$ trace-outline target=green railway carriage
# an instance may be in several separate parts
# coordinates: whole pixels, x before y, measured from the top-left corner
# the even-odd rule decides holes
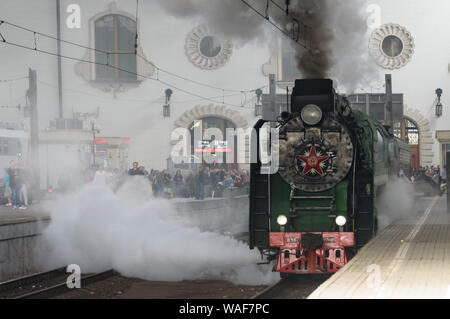
[[[382,124],[365,114],[351,109],[348,99],[335,93],[331,80],[296,80],[291,99],[291,112],[282,114],[278,121],[272,122],[261,120],[256,124],[258,162],[251,164],[250,197],[250,249],[257,248],[274,264],[274,269],[282,274],[333,273],[343,267],[357,250],[369,241],[376,234],[377,222],[375,203],[377,190],[388,182],[389,177],[397,173],[400,164],[408,165],[408,151],[403,142],[393,137]],[[278,130],[279,167],[277,173],[265,174],[260,160],[260,130],[267,125]]]

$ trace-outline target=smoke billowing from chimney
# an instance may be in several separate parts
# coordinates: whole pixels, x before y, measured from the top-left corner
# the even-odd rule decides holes
[[[289,39],[279,31],[279,36],[288,41],[296,52],[297,65],[304,78],[323,78],[332,77],[343,89],[351,90],[374,80],[377,73],[375,65],[369,55],[367,46],[368,40],[366,0],[290,0],[289,17],[269,0],[269,8],[268,12],[270,19],[290,34],[300,31],[298,42],[302,44],[306,42],[306,49]],[[162,0],[159,4],[174,16],[188,18],[196,18],[200,21],[209,25],[213,31],[227,36],[239,44],[246,43],[256,40],[267,43],[271,42],[267,28],[272,28],[276,32],[275,28],[271,26],[260,16],[239,0],[224,1],[218,0]],[[266,1],[258,0],[245,0],[262,14],[266,13]],[[285,1],[279,0],[273,0],[281,7],[285,7]],[[293,16],[301,23],[299,30],[293,21]]]
[[[303,30],[300,34],[300,42],[306,43],[306,49],[298,48],[296,56],[299,70],[305,78],[324,78],[331,77],[344,87],[353,90],[359,84],[372,81],[371,77],[375,74],[375,65],[369,56],[367,47],[368,39],[367,14],[364,0],[293,0],[290,10],[291,15],[303,24]],[[287,30],[291,31],[292,25],[287,25]]]

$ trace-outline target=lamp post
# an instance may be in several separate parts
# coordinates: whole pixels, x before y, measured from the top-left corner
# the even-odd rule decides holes
[[[440,100],[442,95],[443,91],[442,89],[438,88],[435,92],[438,98],[438,103],[436,104],[436,108],[435,113],[436,117],[438,117],[442,116],[442,112],[443,106]]]
[[[166,102],[164,106],[163,107],[163,117],[170,117],[170,100],[171,96],[173,93],[173,92],[170,88],[165,90],[165,102]]]
[[[95,159],[96,153],[96,135],[94,134],[99,133],[100,133],[100,131],[96,126],[96,122],[97,121],[93,120],[91,122],[91,129],[93,136],[92,150],[93,158],[93,165],[95,169],[96,163]]]

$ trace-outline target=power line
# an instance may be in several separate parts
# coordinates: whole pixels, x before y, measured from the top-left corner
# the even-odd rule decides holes
[[[249,4],[246,0],[240,0],[253,11],[263,18],[282,33],[300,46],[306,49],[307,48],[306,45],[302,44],[303,43],[298,42],[298,39],[296,39],[284,30],[278,26],[278,25],[271,21],[269,15],[265,16],[255,8]],[[266,9],[268,10],[268,6]],[[270,0],[266,0],[268,1]]]
[[[224,103],[224,101],[221,102],[210,98],[205,97],[174,85],[158,78],[154,78],[134,72],[118,67],[109,64],[109,62],[105,63],[101,63],[93,61],[86,60],[64,55],[58,54],[53,52],[42,50],[38,48],[35,48],[4,40],[0,42],[2,43],[33,51],[42,53],[71,60],[88,63],[107,67],[130,74],[140,77],[152,80],[163,84],[179,91],[195,97],[215,103],[241,108],[244,106],[242,105],[237,105],[229,103]]]
[[[24,79],[28,79],[29,77],[27,76],[25,77],[16,78],[10,79],[0,79],[0,81],[1,83],[12,82]]]
[[[199,85],[218,90],[230,92],[253,92],[257,89],[251,90],[239,90],[227,89],[214,86],[187,78],[164,69],[159,67],[155,64],[147,59],[143,56],[137,53],[138,44],[137,25],[137,14],[136,16],[136,29],[135,46],[135,50],[133,53],[129,52],[112,52],[101,50],[87,46],[77,43],[65,40],[55,37],[15,24],[8,22],[9,21],[0,20],[0,27],[3,23],[28,32],[33,33],[34,39],[34,46],[33,50],[44,53],[42,50],[38,50],[37,47],[36,35],[39,35],[45,37],[68,44],[72,45],[96,52],[106,55],[106,62],[105,66],[109,66],[109,55],[124,54],[134,54],[139,57],[148,64],[152,66],[157,70],[174,77]],[[6,41],[6,40],[0,32],[1,41],[5,43],[13,44],[14,43]],[[74,58],[66,56],[60,56],[69,59],[74,59]],[[136,10],[136,15],[138,11],[138,0],[137,1]],[[82,62],[86,62],[88,63],[93,61],[82,60]],[[22,45],[15,44],[20,47]]]
[[[131,99],[113,98],[94,94],[82,91],[72,89],[68,88],[63,88],[64,91],[95,97],[108,100],[113,100],[121,102],[141,102],[149,104],[158,104],[162,103],[163,96],[159,99],[151,101],[147,100]],[[203,99],[198,99],[194,100],[191,100],[171,101],[171,104],[192,103],[195,102],[203,101]],[[57,86],[53,84],[48,83],[41,80],[38,80],[38,82],[45,85],[53,88],[57,88]],[[234,93],[234,94],[225,95],[225,97],[229,97],[241,95],[239,94],[238,94]],[[209,98],[214,99],[222,97],[222,95],[218,96],[211,97]]]
[[[163,73],[167,74],[174,77],[200,85],[214,89],[230,92],[235,92],[244,93],[246,92],[251,93],[256,91],[256,89],[246,90],[241,90],[225,89],[207,84],[190,79],[174,73],[158,67],[154,64],[146,59],[144,56],[137,54],[138,57],[142,58],[145,62],[150,64],[154,66],[155,68]],[[262,86],[265,87],[267,86]]]
[[[284,8],[274,0],[270,0],[270,2],[274,4],[276,8],[277,8],[291,18],[293,22],[293,27],[292,31],[293,33],[291,38],[297,42],[299,40],[300,34],[300,23],[298,19],[290,14],[288,10],[288,6],[285,8]],[[305,29],[305,32],[309,32],[306,29],[309,27],[306,24],[302,23],[301,24]],[[297,37],[295,37],[295,31],[294,24],[298,25],[297,26]],[[305,46],[304,46],[306,49],[306,36],[305,39]]]

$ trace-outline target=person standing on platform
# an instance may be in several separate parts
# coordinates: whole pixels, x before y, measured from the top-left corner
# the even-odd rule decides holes
[[[139,167],[139,163],[137,162],[133,162],[133,167],[128,171],[128,175],[132,176],[141,175],[141,170],[140,172],[138,165]]]
[[[4,190],[4,196],[8,202],[5,206],[12,206],[11,194],[10,181],[9,176],[8,169],[5,169],[5,173],[2,180],[2,186]]]
[[[10,185],[12,192],[12,201],[13,209],[19,208],[21,205],[21,191],[20,193],[21,183],[19,173],[19,171],[16,166],[15,161],[11,160],[9,170],[8,172],[10,180]]]
[[[107,185],[107,175],[105,171],[103,169],[103,165],[99,165],[97,170],[94,176],[93,183],[94,185],[105,186]]]
[[[195,172],[191,170],[189,174],[186,179],[185,190],[185,195],[187,198],[191,198],[195,197],[196,191],[196,179],[194,173]]]
[[[21,182],[20,190],[21,194],[22,202],[22,206],[18,208],[21,209],[26,209],[28,205],[29,201],[28,193],[29,187],[29,177],[28,172],[23,166],[19,171]]]
[[[177,197],[181,197],[183,193],[184,183],[184,179],[182,175],[180,170],[178,169],[173,179],[173,180],[175,184],[175,196]]]
[[[197,186],[197,199],[202,200],[204,200],[205,196],[205,192],[204,188],[207,183],[208,176],[206,171],[205,173],[205,167],[201,167],[199,170]]]

